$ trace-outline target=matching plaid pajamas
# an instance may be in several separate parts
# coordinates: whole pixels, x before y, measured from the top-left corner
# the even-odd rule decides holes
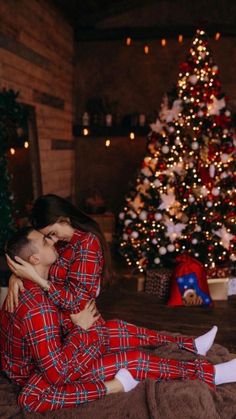
[[[59,250],[60,258],[50,270],[52,284],[47,297],[40,289],[29,281],[25,281],[26,292],[21,296],[19,308],[12,314],[1,312],[2,329],[0,334],[2,357],[2,367],[9,377],[23,387],[18,401],[25,410],[36,411],[54,410],[63,407],[73,407],[103,397],[106,393],[104,382],[113,378],[118,370],[123,367],[127,368],[138,381],[149,377],[157,380],[188,379],[199,379],[214,387],[214,367],[208,361],[196,359],[193,363],[160,358],[155,355],[142,352],[136,347],[156,346],[175,342],[180,348],[195,352],[194,338],[165,335],[143,327],[139,327],[120,320],[111,320],[106,322],[102,319],[88,332],[70,323],[69,313],[80,311],[91,297],[95,298],[99,291],[103,262],[102,254],[99,242],[93,234],[76,231],[70,243]],[[62,311],[55,309],[56,304]]]

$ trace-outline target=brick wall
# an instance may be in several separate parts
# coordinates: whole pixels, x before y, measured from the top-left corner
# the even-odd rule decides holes
[[[53,192],[65,196],[72,195],[73,163],[74,152],[71,147],[72,133],[73,105],[72,97],[73,93],[74,61],[74,45],[72,28],[49,3],[43,0],[9,0],[0,2],[0,87],[11,88],[20,92],[19,100],[23,103],[29,104],[35,107],[38,132],[43,193]],[[52,149],[53,140],[65,140],[60,142],[65,145],[59,149]]]

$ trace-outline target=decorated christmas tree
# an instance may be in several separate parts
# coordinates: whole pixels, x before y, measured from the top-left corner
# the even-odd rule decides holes
[[[4,253],[4,244],[10,234],[14,229],[13,195],[10,191],[9,183],[10,179],[7,166],[7,151],[9,150],[10,138],[12,139],[15,134],[16,137],[17,128],[21,125],[22,119],[22,108],[20,104],[16,102],[17,94],[11,90],[8,91],[4,90],[0,92],[0,254]]]
[[[187,251],[202,262],[208,267],[234,260],[233,256],[235,215],[234,210],[235,199],[233,185],[234,146],[230,115],[230,111],[226,109],[225,99],[220,89],[219,72],[212,59],[204,32],[198,31],[186,60],[182,65],[177,86],[177,96],[170,105],[165,97],[157,122],[151,125],[152,132],[148,135],[147,153],[144,159],[135,185],[126,200],[126,205],[119,216],[122,228],[121,245],[121,252],[125,257],[129,265],[137,266],[140,271],[159,266],[170,266],[177,254]]]
[[[227,109],[225,97],[222,92],[219,77],[219,70],[213,60],[204,31],[199,30],[194,40],[186,61],[181,64],[178,85],[179,98],[182,105],[182,111],[178,122],[184,129],[186,141],[190,142],[192,150],[186,163],[185,168],[186,172],[184,181],[181,187],[181,206],[185,208],[185,212],[188,218],[187,228],[184,230],[184,234],[179,242],[180,246],[204,263],[206,267],[222,266],[227,265],[236,259],[235,246],[235,205],[236,201],[235,188],[235,149],[233,140],[234,136],[230,111]]]
[[[141,272],[147,268],[153,268],[159,265],[169,265],[173,260],[178,250],[179,245],[175,246],[174,242],[186,226],[186,217],[175,194],[175,190],[179,190],[184,172],[184,155],[188,154],[183,145],[181,138],[182,128],[176,123],[181,109],[181,101],[176,97],[164,96],[159,116],[155,123],[150,125],[152,130],[148,137],[147,151],[142,163],[142,167],[137,177],[136,184],[129,194],[126,199],[126,205],[119,215],[122,232],[120,248],[129,265],[136,266]]]

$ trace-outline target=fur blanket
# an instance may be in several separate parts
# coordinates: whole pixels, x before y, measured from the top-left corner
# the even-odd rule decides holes
[[[112,395],[105,398],[82,406],[78,408],[63,409],[55,412],[46,412],[43,414],[30,414],[22,412],[17,406],[17,388],[13,385],[4,377],[0,375],[0,418],[7,419],[14,418],[25,419],[37,419],[44,418],[48,419],[73,418],[88,419],[92,418],[101,419],[109,419],[113,418],[120,419],[174,419],[232,419],[236,418],[236,384],[230,384],[219,386],[215,392],[209,389],[207,385],[199,381],[177,381],[156,383],[149,379],[139,384],[135,389],[128,393]],[[156,349],[155,353],[164,357],[187,360],[194,359],[193,355],[185,351],[178,350],[174,344]],[[226,361],[235,357],[228,353],[227,349],[217,344],[215,344],[208,354],[208,359],[214,363],[218,363]]]

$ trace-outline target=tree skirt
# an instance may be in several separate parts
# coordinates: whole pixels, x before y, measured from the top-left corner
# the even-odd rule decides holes
[[[64,418],[71,418],[87,419],[91,418],[102,419],[123,419],[127,418],[132,419],[189,419],[193,418],[204,419],[234,419],[236,416],[236,384],[230,384],[218,386],[216,393],[209,389],[207,385],[199,381],[177,381],[156,383],[149,379],[139,384],[135,389],[128,393],[108,396],[106,398],[87,404],[77,408],[63,409],[52,412],[45,412],[44,414],[34,413],[33,414],[23,413],[17,406],[17,388],[13,385],[4,377],[0,375],[0,417],[4,419],[17,418],[26,419],[55,418],[53,419]],[[193,355],[185,351],[180,351],[174,344],[158,348],[153,351],[162,357],[186,360],[194,359]],[[227,349],[217,344],[208,352],[208,358],[211,362],[216,363],[224,362],[234,357]]]

